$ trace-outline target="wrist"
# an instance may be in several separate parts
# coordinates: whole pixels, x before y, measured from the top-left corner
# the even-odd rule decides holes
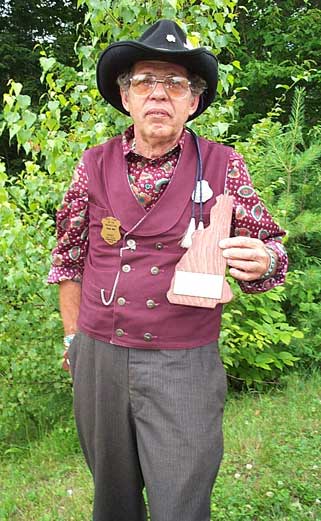
[[[269,263],[266,271],[260,278],[260,280],[266,280],[274,276],[277,270],[277,267],[278,259],[277,255],[273,249],[267,246],[266,245],[265,249],[269,257]]]
[[[63,343],[66,350],[69,348],[75,336],[75,333],[70,333],[72,334],[65,335],[63,339]]]

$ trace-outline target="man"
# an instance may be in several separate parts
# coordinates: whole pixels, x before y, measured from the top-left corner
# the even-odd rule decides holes
[[[97,69],[98,87],[103,97],[120,111],[131,116],[134,123],[125,133],[85,152],[57,216],[58,244],[53,253],[53,264],[48,282],[60,282],[60,304],[65,333],[65,345],[73,343],[66,354],[65,365],[70,363],[74,386],[74,408],[81,445],[95,483],[94,521],[143,521],[147,519],[142,492],[145,486],[152,521],[209,521],[211,491],[222,457],[222,417],[226,388],[226,378],[217,348],[222,306],[212,309],[170,304],[166,296],[175,267],[189,241],[194,222],[200,220],[200,227],[209,223],[209,213],[218,195],[225,192],[234,196],[233,236],[220,242],[232,276],[239,281],[245,292],[260,292],[283,283],[288,259],[279,241],[284,232],[275,224],[255,193],[241,156],[228,147],[202,139],[197,140],[203,167],[203,200],[198,202],[194,194],[197,151],[193,137],[183,125],[204,111],[214,99],[217,81],[217,60],[204,48],[192,49],[183,31],[173,22],[162,19],[145,32],[139,40],[114,43],[107,48],[100,58]]]

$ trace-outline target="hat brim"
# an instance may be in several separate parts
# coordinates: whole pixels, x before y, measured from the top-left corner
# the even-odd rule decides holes
[[[211,104],[215,97],[218,78],[218,65],[216,57],[204,48],[197,48],[189,50],[175,51],[171,51],[163,49],[156,49],[135,41],[122,41],[111,44],[100,56],[97,66],[97,83],[99,91],[103,98],[118,110],[127,115],[130,115],[124,108],[122,104],[119,88],[117,81],[118,76],[127,69],[130,69],[136,62],[148,60],[166,61],[184,66],[190,72],[198,75],[204,79],[207,83],[207,89],[200,97],[198,108],[189,118],[189,120],[195,119],[199,115]]]

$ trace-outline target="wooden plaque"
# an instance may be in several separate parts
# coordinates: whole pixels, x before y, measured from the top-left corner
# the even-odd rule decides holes
[[[233,207],[233,196],[225,195],[220,195],[211,210],[210,217],[210,225],[203,230],[195,231],[192,238],[192,244],[175,267],[175,273],[172,279],[170,288],[167,293],[167,297],[170,303],[202,307],[214,308],[219,303],[225,303],[233,299],[233,293],[225,278],[226,260],[223,256],[222,250],[218,245],[221,239],[229,238]]]

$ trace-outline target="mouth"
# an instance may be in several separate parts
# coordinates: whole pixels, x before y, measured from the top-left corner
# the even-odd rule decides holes
[[[160,118],[166,117],[170,117],[170,115],[166,110],[162,109],[151,109],[147,111],[146,111],[145,115],[148,116]]]

